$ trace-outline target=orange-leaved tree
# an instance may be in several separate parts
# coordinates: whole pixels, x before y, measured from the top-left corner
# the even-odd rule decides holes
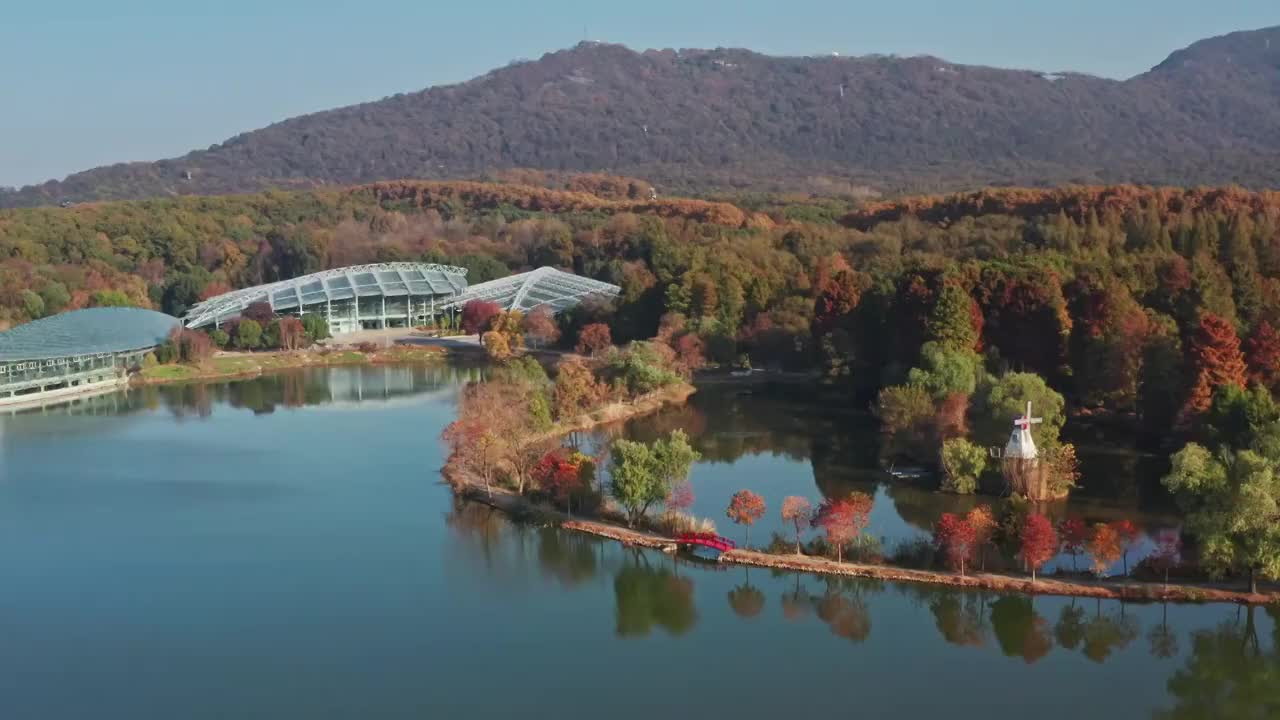
[[[977,505],[966,514],[965,520],[974,532],[974,546],[978,554],[981,570],[985,571],[985,548],[992,543],[998,524],[988,506],[984,505]]]
[[[1036,571],[1052,558],[1058,549],[1058,538],[1051,522],[1044,515],[1036,513],[1027,516],[1023,522],[1020,534],[1020,553],[1032,576],[1032,583],[1036,578]]]
[[[1183,407],[1180,419],[1185,424],[1192,422],[1209,409],[1214,391],[1219,387],[1233,385],[1243,388],[1246,382],[1246,366],[1239,339],[1231,323],[1215,314],[1205,312],[1201,315],[1198,325],[1191,336],[1188,348],[1188,357],[1192,382],[1190,391]]]
[[[781,514],[783,521],[791,524],[794,529],[795,545],[797,554],[801,553],[800,537],[803,529],[809,525],[812,517],[812,505],[806,498],[799,496],[790,496],[784,499],[781,509]]]
[[[735,523],[745,526],[746,537],[744,545],[749,542],[749,529],[753,523],[763,517],[766,511],[765,502],[761,496],[749,490],[743,490],[739,491],[732,496],[725,514]]]
[[[1088,543],[1088,549],[1093,558],[1093,568],[1096,575],[1102,577],[1120,558],[1122,553],[1120,536],[1115,527],[1109,524],[1099,523],[1094,526],[1093,531]]]
[[[612,339],[609,327],[603,323],[592,323],[583,327],[578,336],[578,342],[575,349],[577,353],[596,357],[599,353],[612,345]]]

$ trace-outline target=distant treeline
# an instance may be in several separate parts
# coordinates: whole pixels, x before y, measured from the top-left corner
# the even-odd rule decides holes
[[[1142,413],[1157,427],[1170,425],[1198,381],[1192,341],[1206,313],[1224,322],[1211,328],[1249,356],[1252,380],[1274,386],[1276,364],[1266,365],[1280,319],[1280,195],[1234,189],[1183,191],[1127,187],[1005,190],[859,206],[852,201],[769,196],[742,198],[736,203],[649,199],[643,184],[623,179],[611,184],[597,178],[583,188],[610,187],[609,196],[508,184],[400,182],[345,189],[83,205],[0,212],[0,322],[14,323],[87,305],[130,303],[177,313],[213,293],[338,266],[372,261],[425,260],[466,266],[474,283],[530,267],[550,265],[622,285],[622,297],[606,313],[616,341],[653,337],[664,315],[677,314],[704,341],[711,361],[819,370],[865,407],[881,388],[902,382],[918,360],[938,301],[950,287],[969,295],[978,348],[989,366],[1037,373],[1074,405]]]

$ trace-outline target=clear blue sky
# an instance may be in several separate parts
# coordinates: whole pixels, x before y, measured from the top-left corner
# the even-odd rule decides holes
[[[864,53],[932,54],[957,62],[1046,70],[1076,70],[1121,79],[1145,71],[1178,48],[1204,37],[1280,24],[1277,0],[1078,0],[1051,3],[1038,0],[652,0],[367,0],[361,3],[320,0],[57,0],[33,2],[13,1],[0,17],[0,186],[37,182],[107,163],[172,157],[290,116],[466,79],[517,58],[534,58],[589,37],[642,48],[735,46],[776,54]]]

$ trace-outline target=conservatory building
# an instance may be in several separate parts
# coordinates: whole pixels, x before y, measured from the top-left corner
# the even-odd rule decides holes
[[[251,305],[266,302],[277,315],[317,314],[327,320],[331,334],[339,335],[359,330],[418,326],[430,323],[444,308],[447,303],[467,289],[466,268],[426,263],[395,262],[354,266],[323,271],[284,281],[237,290],[204,300],[190,309],[183,320],[188,328],[216,328],[224,321],[238,316]]]
[[[470,301],[487,301],[496,303],[505,310],[515,310],[526,313],[539,306],[546,306],[554,315],[576,306],[589,297],[609,299],[617,297],[622,291],[619,286],[547,267],[541,267],[534,270],[474,285],[447,304],[451,308],[460,308]]]
[[[134,308],[108,307],[77,310],[30,322],[0,333],[0,411],[20,406],[37,405],[70,397],[112,389],[126,383],[128,371],[139,366],[147,353],[165,342],[174,328],[181,324],[178,319],[159,312]]]

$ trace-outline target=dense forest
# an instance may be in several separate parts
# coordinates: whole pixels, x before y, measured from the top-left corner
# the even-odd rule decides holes
[[[119,164],[0,194],[0,207],[193,194],[218,194],[411,178],[442,179],[479,178],[510,168],[626,174],[649,178],[664,193],[722,189],[921,192],[1004,184],[1119,183],[1276,185],[1280,163],[1280,27],[1210,38],[1175,52],[1149,71],[1122,81],[1067,72],[1051,73],[961,65],[932,57],[772,57],[741,49],[635,51],[616,45],[589,43],[495,70],[472,80],[292,118],[171,160]]]
[[[852,201],[756,196],[730,202],[627,199],[629,181],[595,178],[573,192],[527,186],[466,183],[391,183],[337,190],[125,202],[0,212],[0,320],[11,324],[90,304],[135,304],[179,314],[199,299],[233,288],[366,261],[427,260],[463,265],[474,283],[530,267],[551,265],[622,285],[623,294],[614,308],[589,308],[565,321],[578,327],[606,315],[616,342],[674,333],[697,337],[711,362],[815,371],[863,407],[916,372],[950,361],[935,350],[957,342],[992,372],[1022,371],[1042,377],[1074,409],[1135,414],[1157,433],[1188,423],[1208,408],[1214,390],[1223,384],[1277,386],[1280,371],[1280,195],[1239,190],[1158,190],[1134,187],[996,190],[861,206]]]

